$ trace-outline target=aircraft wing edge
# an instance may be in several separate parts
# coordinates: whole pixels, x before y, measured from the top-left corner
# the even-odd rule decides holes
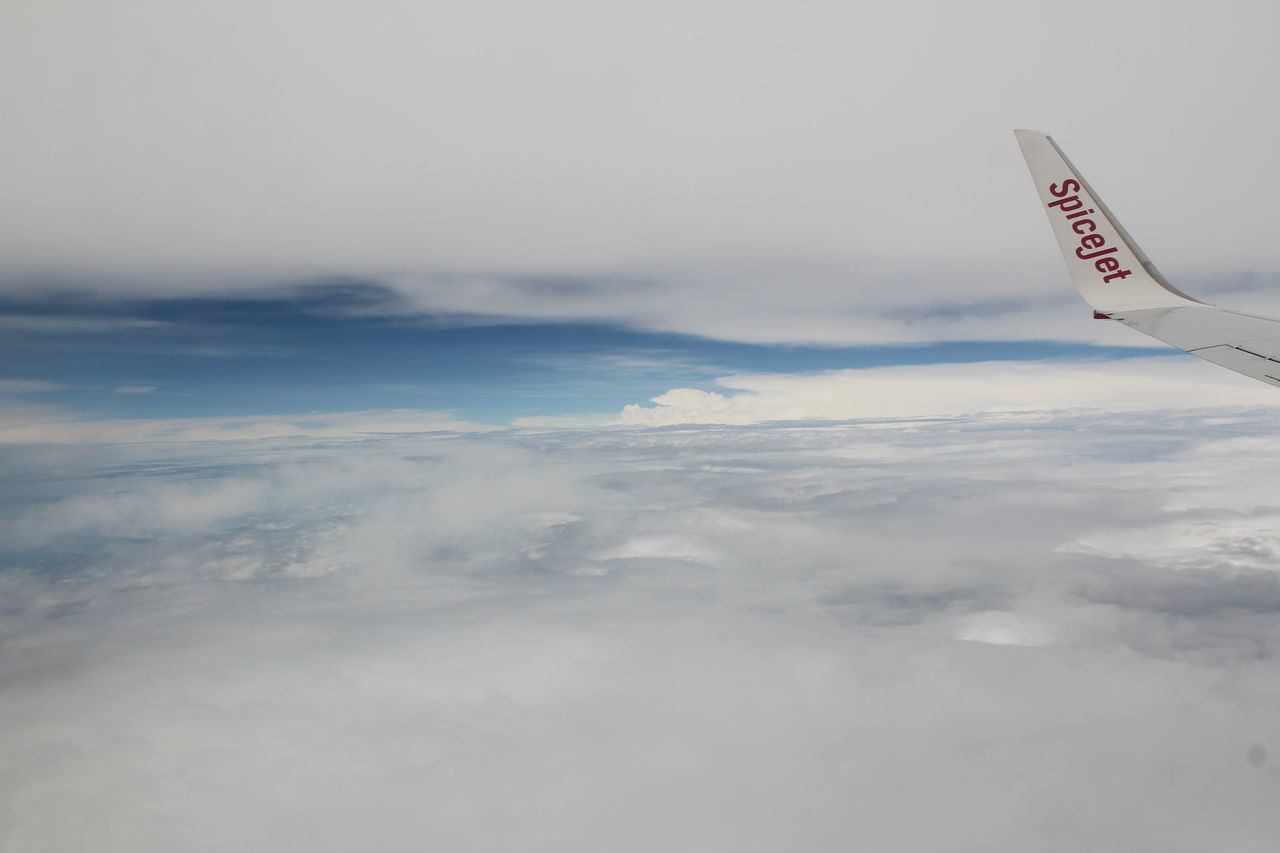
[[[1186,307],[1137,310],[1116,314],[1113,319],[1156,339],[1225,368],[1273,386],[1280,387],[1280,319],[1204,305]]]

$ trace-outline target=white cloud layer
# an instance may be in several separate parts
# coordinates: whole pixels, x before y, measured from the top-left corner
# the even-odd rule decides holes
[[[816,425],[674,427],[350,440],[23,447],[0,452],[0,471],[17,500],[0,508],[0,596],[0,847],[17,850],[255,849],[352,850],[740,851],[886,849],[961,851],[1192,849],[1270,850],[1280,829],[1280,640],[1275,518],[1280,492],[1272,411],[1003,415]]]
[[[1190,402],[1200,407],[1232,405],[1264,406],[1277,404],[1254,380],[1224,376],[1220,368],[1188,357],[1158,357],[1099,362],[999,362],[914,365],[841,370],[810,374],[747,374],[720,378],[715,383],[729,393],[692,388],[675,388],[649,400],[655,405],[629,404],[617,415],[591,418],[559,417],[525,417],[515,422],[524,427],[555,427],[589,423],[597,425],[662,426],[681,424],[751,424],[789,420],[948,416],[977,413],[1048,411],[1070,408],[1115,411],[1182,407]]]
[[[1076,2],[1070,4],[771,2],[684,1],[618,5],[572,0],[525,3],[275,0],[266,3],[19,0],[0,6],[0,100],[7,108],[0,169],[4,290],[44,281],[115,292],[217,292],[334,273],[387,281],[420,310],[529,318],[598,319],[737,340],[847,343],[1013,336],[1092,340],[1110,333],[1097,323],[1055,324],[1070,289],[1009,129],[1028,125],[1054,132],[1163,269],[1189,290],[1274,285],[1280,117],[1266,108],[1280,65],[1273,43],[1280,6],[1249,0],[1204,4]],[[1263,296],[1240,306],[1274,310],[1280,297]],[[17,322],[67,323],[37,315]]]
[[[665,426],[683,424],[755,424],[777,421],[956,416],[980,413],[1054,411],[1064,409],[1120,411],[1198,406],[1276,406],[1272,396],[1250,379],[1224,374],[1220,368],[1183,355],[1093,362],[991,362],[915,365],[839,370],[808,374],[742,374],[714,380],[723,391],[676,387],[649,400],[654,405],[628,404],[619,413],[520,417],[513,422],[516,427],[540,429],[573,426]],[[400,433],[470,433],[501,429],[461,420],[451,412],[407,409],[312,413],[295,416],[253,415],[199,418],[80,420],[65,408],[6,399],[0,411],[0,444],[168,443],[292,438],[339,439]],[[623,364],[656,371],[661,365],[614,359],[605,368],[616,369]],[[43,390],[47,383],[12,383],[10,390]],[[155,386],[125,386],[121,393],[146,393]]]

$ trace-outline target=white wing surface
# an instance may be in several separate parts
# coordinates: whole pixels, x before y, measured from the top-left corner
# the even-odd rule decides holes
[[[1216,307],[1186,296],[1170,284],[1128,234],[1050,136],[1031,130],[1016,130],[1017,137],[1074,283],[1099,318],[1111,318],[1139,331],[1219,365],[1274,386],[1280,386],[1280,320]]]

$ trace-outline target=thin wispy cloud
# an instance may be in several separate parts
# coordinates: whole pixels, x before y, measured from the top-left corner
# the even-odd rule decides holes
[[[79,421],[63,409],[34,410],[24,417],[8,419],[0,417],[0,444],[99,444],[106,443],[211,441],[299,437],[322,438],[340,437],[345,438],[368,434],[442,432],[481,432],[496,428],[458,419],[448,412],[415,410],[365,411],[327,413],[319,412],[290,417],[253,415],[216,418],[156,419],[129,419],[98,421]]]
[[[0,379],[0,394],[23,394],[62,390],[66,388],[66,386],[44,381],[36,380],[8,379]]]
[[[8,314],[0,314],[0,328],[8,332],[41,333],[126,333],[162,329],[166,324],[154,320],[126,317],[108,317],[66,314],[53,315],[41,314]]]

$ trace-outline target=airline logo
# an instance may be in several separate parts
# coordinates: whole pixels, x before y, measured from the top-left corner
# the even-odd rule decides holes
[[[1096,214],[1095,209],[1087,208],[1078,195],[1082,188],[1081,184],[1072,178],[1049,186],[1049,193],[1055,200],[1047,203],[1048,208],[1057,210],[1069,224],[1072,232],[1080,237],[1079,244],[1074,253],[1079,259],[1092,262],[1097,271],[1104,274],[1103,283],[1109,283],[1117,279],[1123,279],[1132,274],[1131,270],[1121,268],[1120,262],[1114,256],[1119,247],[1109,244],[1105,236],[1098,232],[1098,224],[1088,216]]]

